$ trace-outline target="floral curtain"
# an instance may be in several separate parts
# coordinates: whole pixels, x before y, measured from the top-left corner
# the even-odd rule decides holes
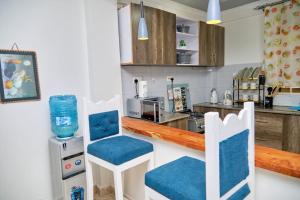
[[[266,74],[267,80],[268,85],[273,85],[278,84],[284,87],[300,87],[300,0],[292,0],[282,4],[266,8],[264,12],[265,17],[264,28],[265,26],[264,35],[264,42],[265,46],[264,51],[264,66],[266,70]]]

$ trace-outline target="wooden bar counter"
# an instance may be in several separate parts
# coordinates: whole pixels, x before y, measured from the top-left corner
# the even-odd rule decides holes
[[[123,128],[134,133],[149,137],[174,143],[196,150],[205,151],[205,139],[204,135],[188,131],[170,127],[156,124],[151,122],[146,121],[127,117],[122,117],[122,124]],[[300,154],[293,153],[256,145],[255,148],[255,163],[256,167],[257,167],[272,171],[293,177],[300,178]]]

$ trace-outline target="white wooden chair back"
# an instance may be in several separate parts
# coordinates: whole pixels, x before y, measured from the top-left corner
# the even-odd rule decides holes
[[[88,145],[97,141],[101,140],[102,139],[93,140],[92,142],[90,135],[89,115],[112,111],[118,111],[119,132],[118,134],[106,137],[106,138],[111,137],[122,135],[121,116],[122,115],[121,100],[120,95],[115,95],[114,97],[107,101],[100,101],[96,103],[92,102],[86,98],[83,99],[83,103],[84,107],[83,111],[84,115],[83,131],[84,143],[85,153]]]
[[[254,103],[250,102],[246,102],[244,105],[244,109],[242,109],[238,115],[234,114],[228,114],[223,121],[219,118],[219,114],[215,112],[210,112],[205,114],[205,144],[206,148],[205,152],[206,168],[206,199],[209,200],[227,199],[236,192],[247,183],[250,189],[250,193],[246,199],[254,199],[254,180],[254,133],[255,135],[254,126]],[[221,142],[227,139],[244,131],[249,130],[248,141],[248,158],[249,174],[246,179],[243,180],[232,188],[221,197],[220,196],[220,187],[216,187],[220,184],[220,159],[215,159],[220,157],[219,152],[220,142]],[[236,165],[240,165],[237,162]]]

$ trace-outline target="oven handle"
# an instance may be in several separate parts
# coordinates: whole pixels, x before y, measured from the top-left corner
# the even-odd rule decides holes
[[[157,122],[156,119],[156,103],[153,103],[154,109],[154,122],[156,123]]]

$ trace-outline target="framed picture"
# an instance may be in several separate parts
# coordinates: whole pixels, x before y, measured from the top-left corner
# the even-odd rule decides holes
[[[40,92],[38,74],[36,57],[36,53],[31,51],[26,51],[4,50],[0,50],[0,102],[3,103],[22,101],[33,100],[40,100]]]

